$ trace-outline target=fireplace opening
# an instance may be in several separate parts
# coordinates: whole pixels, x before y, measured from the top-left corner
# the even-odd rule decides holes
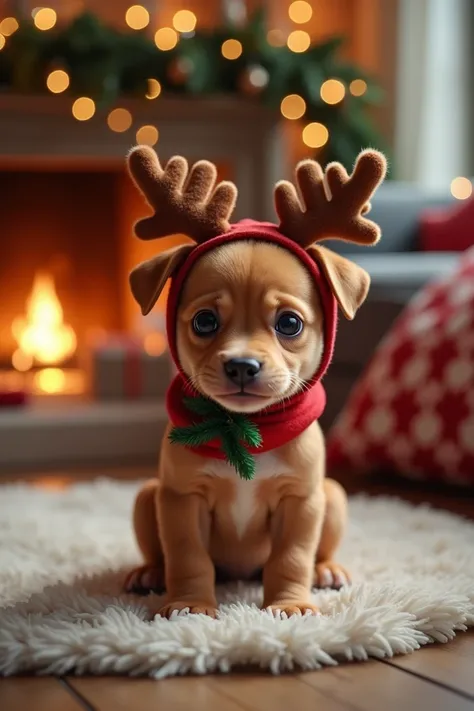
[[[121,175],[119,171],[88,172],[0,171],[0,226],[3,257],[0,261],[0,279],[2,298],[0,321],[0,356],[3,367],[16,364],[25,369],[30,355],[33,365],[56,365],[73,360],[90,332],[95,330],[120,331],[125,327],[121,266],[122,262],[120,212],[118,200]]]

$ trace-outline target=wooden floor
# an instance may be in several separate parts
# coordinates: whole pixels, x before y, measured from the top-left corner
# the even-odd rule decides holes
[[[0,680],[0,711],[177,711],[336,711],[461,711],[474,710],[474,630],[459,634],[451,643],[431,645],[415,653],[389,660],[347,664],[318,671],[273,677],[267,673],[241,671],[229,675],[175,678],[159,681],[118,677],[45,678],[17,677]],[[413,502],[427,501],[435,506],[474,518],[474,497],[456,492],[437,491],[387,480],[376,482],[341,479],[350,492],[364,491],[370,494],[396,495]],[[47,476],[30,475],[24,478],[37,485],[64,486],[72,479],[90,479],[88,472],[76,472],[73,476],[66,474]],[[124,479],[135,478],[128,472],[107,473]],[[133,473],[141,478],[153,474],[144,470]]]
[[[432,645],[411,655],[388,661],[376,661],[343,665],[318,671],[273,677],[268,674],[242,672],[224,676],[186,677],[158,681],[118,677],[14,678],[0,680],[0,711],[159,711],[314,711],[425,711],[474,711],[474,632],[459,633],[455,641],[442,645]]]

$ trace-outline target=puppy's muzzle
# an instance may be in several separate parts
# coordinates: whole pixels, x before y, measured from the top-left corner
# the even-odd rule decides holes
[[[242,389],[247,385],[255,381],[262,369],[262,363],[252,358],[232,358],[224,363],[224,370],[227,378],[233,383],[237,385]]]

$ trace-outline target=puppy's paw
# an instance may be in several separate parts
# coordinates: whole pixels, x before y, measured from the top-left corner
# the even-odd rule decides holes
[[[150,593],[162,593],[165,588],[164,570],[162,566],[157,566],[145,565],[132,570],[127,577],[124,584],[124,592],[142,595],[146,595]]]
[[[344,567],[332,561],[323,561],[325,562],[316,563],[315,568],[313,586],[319,588],[329,588],[338,590],[344,586],[350,584],[351,580],[349,573]]]
[[[289,600],[284,600],[280,601],[277,601],[265,607],[265,609],[275,615],[282,611],[288,616],[298,615],[300,616],[309,612],[313,615],[317,615],[321,613],[318,607],[312,603],[306,602],[300,602]]]
[[[216,602],[196,601],[192,601],[178,601],[169,603],[159,608],[156,614],[168,618],[176,611],[188,610],[190,614],[203,614],[213,618],[217,616]]]

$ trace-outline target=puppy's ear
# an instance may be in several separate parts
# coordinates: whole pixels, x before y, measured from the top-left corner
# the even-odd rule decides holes
[[[149,314],[161,293],[168,279],[195,247],[193,244],[179,245],[159,254],[155,257],[136,266],[131,272],[129,278],[132,294],[140,306],[143,315]]]
[[[358,309],[366,299],[370,284],[370,277],[368,273],[356,264],[334,252],[322,246],[311,245],[306,250],[321,268],[344,315],[347,319],[352,320]]]

